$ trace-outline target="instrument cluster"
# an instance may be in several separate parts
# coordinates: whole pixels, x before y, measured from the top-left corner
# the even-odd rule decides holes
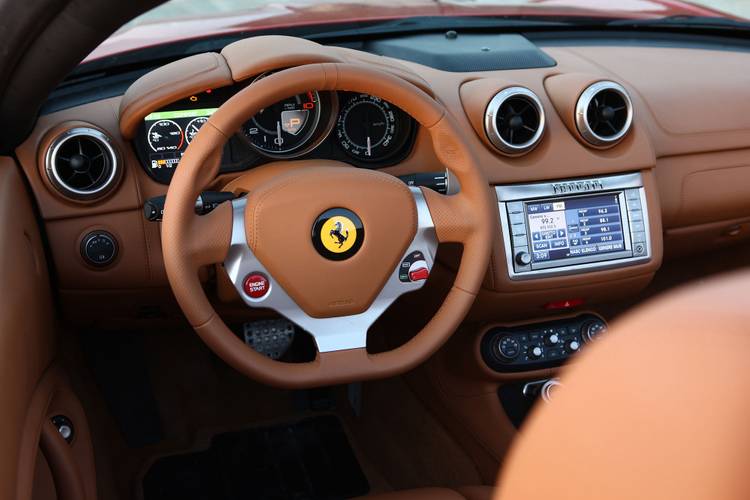
[[[417,128],[413,119],[395,105],[372,95],[347,92],[309,92],[290,97],[262,110],[247,121],[227,143],[222,156],[221,172],[241,171],[273,160],[322,158],[343,161],[362,168],[381,168],[401,162],[410,152]],[[173,103],[146,116],[134,143],[139,159],[150,176],[159,182],[168,184],[183,154],[201,127],[221,105],[245,85],[241,85],[208,90]],[[254,79],[250,84],[267,75],[263,74]]]

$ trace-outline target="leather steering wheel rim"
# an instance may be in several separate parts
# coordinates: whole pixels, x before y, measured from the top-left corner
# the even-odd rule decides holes
[[[275,73],[256,82],[242,90],[221,106],[202,127],[187,149],[169,187],[162,225],[162,243],[166,270],[171,287],[186,317],[203,341],[220,357],[243,374],[267,384],[288,388],[313,387],[390,376],[407,371],[427,359],[449,338],[469,311],[483,280],[489,260],[496,208],[489,185],[455,121],[442,105],[417,87],[389,73],[355,64],[324,63],[300,66]],[[462,243],[464,249],[454,284],[436,314],[421,331],[405,344],[391,351],[371,355],[363,348],[319,353],[314,361],[307,363],[288,363],[271,360],[248,347],[232,333],[215,311],[202,288],[197,272],[203,266],[225,262],[232,238],[233,207],[226,202],[209,214],[200,217],[194,213],[194,202],[201,190],[217,176],[223,145],[244,122],[263,108],[285,98],[308,91],[350,91],[371,94],[391,102],[409,114],[430,133],[437,157],[458,179],[461,188],[458,194],[447,196],[422,188],[438,241]]]

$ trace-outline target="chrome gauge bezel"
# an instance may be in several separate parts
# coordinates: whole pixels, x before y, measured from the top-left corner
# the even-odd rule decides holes
[[[410,117],[394,104],[384,99],[370,94],[345,92],[335,121],[336,141],[338,148],[348,156],[360,162],[367,163],[377,163],[392,157],[398,153],[408,141],[412,130],[412,122]],[[385,115],[390,127],[394,127],[392,131],[387,133],[383,137],[390,134],[391,138],[390,144],[386,146],[382,153],[369,156],[354,152],[363,150],[364,146],[356,143],[350,138],[346,131],[345,125],[349,112],[357,106],[365,103],[376,106]],[[382,142],[372,147],[382,148]]]
[[[245,130],[247,124],[252,122],[254,117],[249,118],[241,127],[239,134],[252,149],[264,157],[274,159],[293,159],[305,155],[319,146],[330,134],[335,124],[338,114],[338,98],[336,92],[320,92],[316,90],[310,90],[317,98],[318,105],[314,123],[301,142],[292,149],[281,152],[270,151],[259,146],[252,141]],[[272,73],[266,72],[254,78],[250,85]],[[331,101],[324,104],[324,99]]]

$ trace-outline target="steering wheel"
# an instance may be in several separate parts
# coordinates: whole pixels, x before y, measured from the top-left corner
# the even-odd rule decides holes
[[[487,182],[453,118],[442,105],[415,86],[389,73],[353,64],[325,63],[301,66],[281,71],[259,80],[233,96],[213,114],[190,143],[169,186],[162,224],[162,243],[168,280],[183,312],[203,341],[220,357],[243,374],[268,384],[289,388],[321,386],[395,375],[410,369],[427,359],[447,340],[467,314],[480,287],[488,264],[496,205]],[[279,100],[311,90],[360,92],[375,95],[401,108],[429,131],[438,159],[459,179],[460,193],[446,197],[428,189],[408,187],[394,176],[324,160],[315,160],[315,166],[283,171],[261,181],[246,196],[221,205],[208,215],[196,216],[193,206],[200,191],[217,176],[224,144],[248,118]],[[272,308],[313,335],[318,351],[314,362],[290,363],[269,359],[245,345],[218,316],[200,285],[199,268],[221,263],[242,299],[251,307]],[[405,344],[386,353],[369,354],[366,349],[368,327],[402,294],[421,288],[432,268],[438,242],[459,242],[464,248],[454,284],[436,314],[421,331]]]

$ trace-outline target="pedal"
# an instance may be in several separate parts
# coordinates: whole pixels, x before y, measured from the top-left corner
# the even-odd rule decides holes
[[[259,353],[268,357],[274,360],[280,359],[289,349],[293,341],[295,333],[295,327],[293,323],[284,319],[276,319],[272,320],[262,320],[245,323],[243,325],[243,332],[245,343]]]

